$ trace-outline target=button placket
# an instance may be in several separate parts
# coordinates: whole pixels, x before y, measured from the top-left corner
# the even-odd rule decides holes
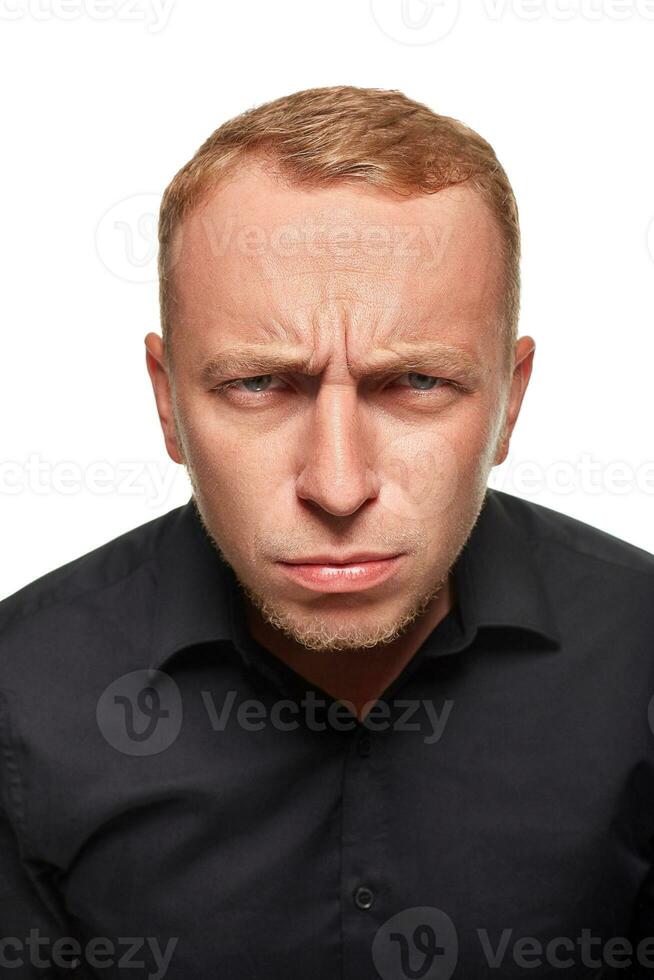
[[[341,870],[341,899],[343,946],[342,953],[343,971],[342,980],[360,980],[363,964],[369,965],[374,937],[384,913],[385,876],[388,862],[387,845],[387,785],[383,767],[384,754],[380,750],[375,734],[362,723],[350,738],[344,759]]]

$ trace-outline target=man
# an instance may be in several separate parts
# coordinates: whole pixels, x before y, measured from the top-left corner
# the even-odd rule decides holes
[[[654,619],[652,555],[585,524],[486,487],[490,470],[505,459],[532,369],[535,342],[518,334],[519,220],[510,184],[490,145],[465,126],[393,92],[344,87],[300,92],[250,111],[218,128],[165,190],[160,217],[161,336],[146,335],[146,358],[168,454],[186,467],[194,489],[191,501],[34,582],[2,603],[2,965],[35,977],[34,950],[55,977],[71,962],[79,976],[223,977],[230,978],[406,978],[647,975],[654,966],[652,733],[648,724]]]

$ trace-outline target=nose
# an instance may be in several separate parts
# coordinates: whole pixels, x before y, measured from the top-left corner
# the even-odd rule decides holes
[[[377,477],[369,467],[371,439],[358,410],[356,390],[348,385],[333,383],[322,387],[314,403],[303,460],[303,466],[296,483],[296,491],[299,497],[316,505],[333,516],[346,516],[354,514],[364,503],[377,495],[379,489]]]

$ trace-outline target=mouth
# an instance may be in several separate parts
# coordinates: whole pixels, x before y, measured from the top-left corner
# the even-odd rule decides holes
[[[404,555],[374,556],[360,554],[343,560],[320,556],[277,563],[285,574],[298,584],[312,591],[325,593],[356,592],[371,588],[384,582],[396,572]]]

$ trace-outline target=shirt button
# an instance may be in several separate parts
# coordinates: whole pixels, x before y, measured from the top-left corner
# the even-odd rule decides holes
[[[354,892],[354,900],[357,907],[363,910],[367,910],[371,908],[374,900],[374,893],[367,887],[361,886]]]
[[[371,752],[372,744],[371,736],[367,734],[363,734],[360,738],[358,742],[358,751],[360,756],[369,756]]]

